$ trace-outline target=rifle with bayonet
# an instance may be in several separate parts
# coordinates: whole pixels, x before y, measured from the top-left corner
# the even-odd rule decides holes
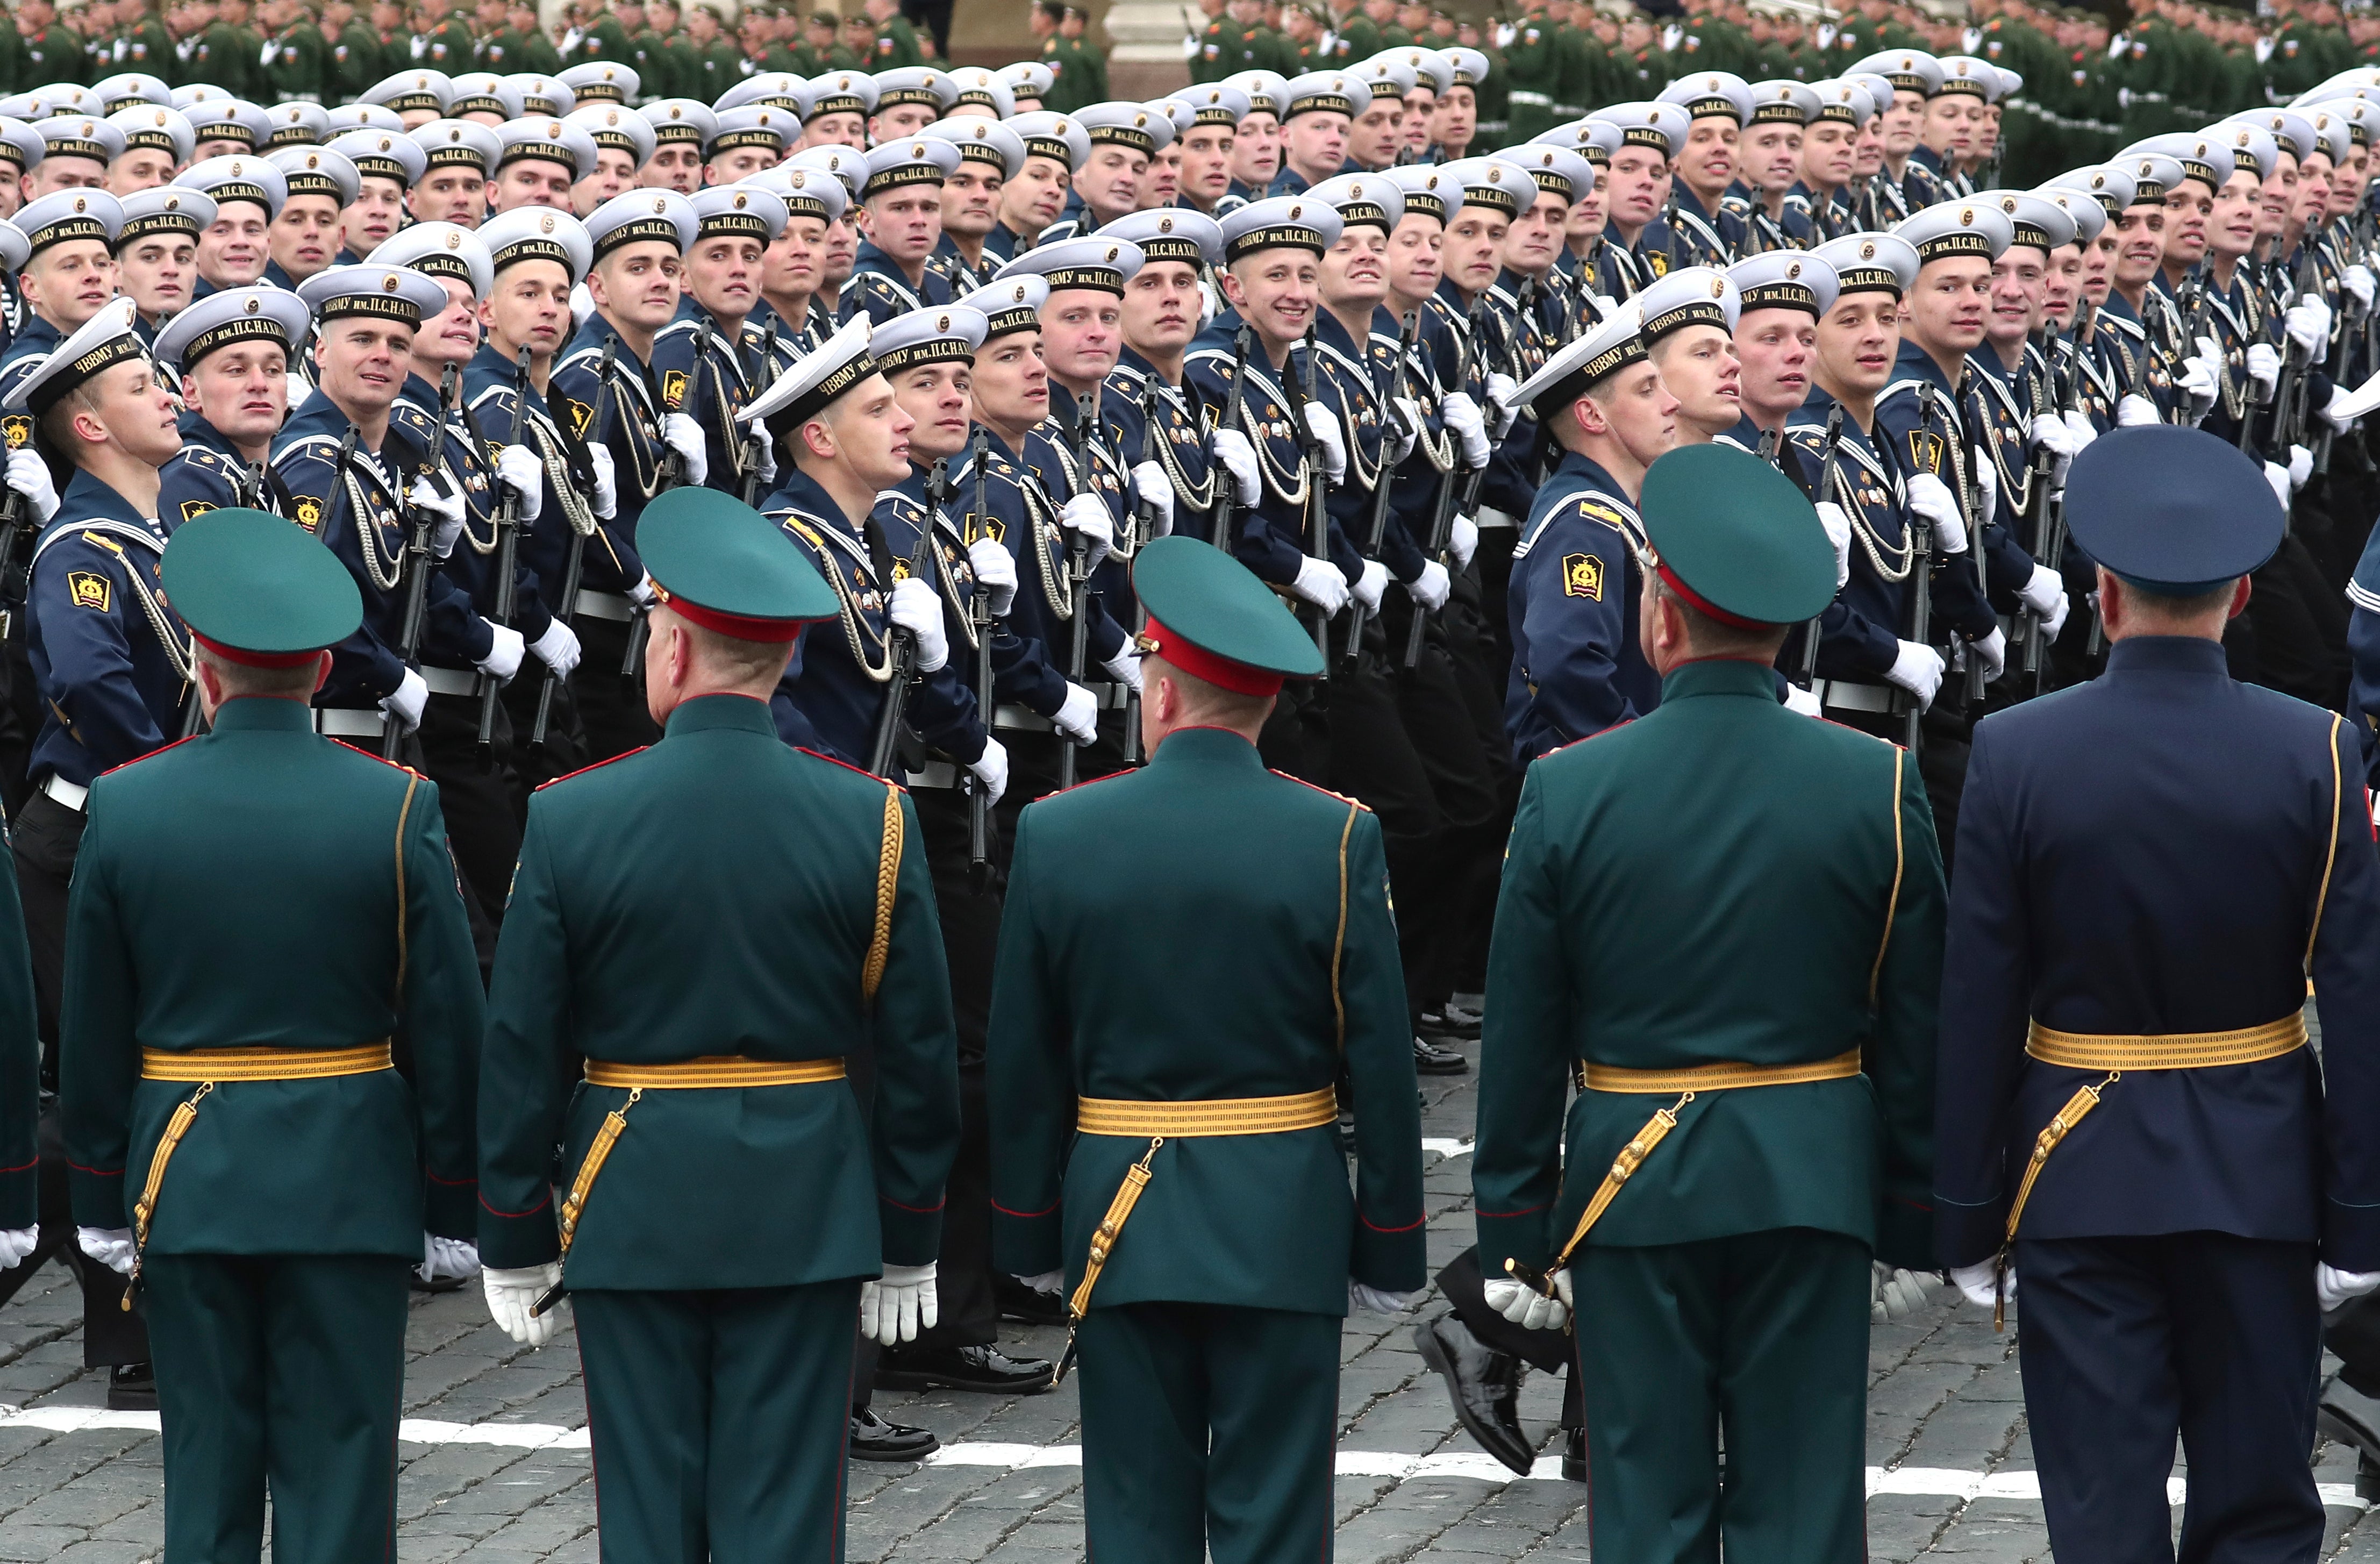
[[[1425,556],[1446,564],[1454,516],[1473,514],[1486,469],[1457,463],[1441,474]],[[1486,326],[1484,292],[1475,297],[1469,307],[1463,347],[1459,357],[1452,390],[1462,393],[1477,365]],[[1407,671],[1418,667],[1428,615],[1416,601],[1402,661]]]
[[[1968,555],[1974,568],[1978,596],[1988,601],[1986,568],[1983,553],[1985,532],[1989,518],[1983,514],[1982,463],[1994,457],[1982,443],[1963,451],[1964,461],[1956,464],[1956,470],[1962,475],[1957,500],[1967,528]],[[1968,382],[1964,393],[1958,397],[1962,428],[1973,430],[1984,443],[1991,439],[1973,392],[1974,370],[1971,367],[1962,370],[1962,380]],[[1987,681],[1978,649],[1970,647],[1966,661],[1965,690],[1969,702],[1980,701]]]
[[[991,648],[994,629],[990,590],[978,573],[975,575],[968,613],[976,640],[975,690],[979,716],[989,734],[992,726],[995,704]],[[987,782],[969,772],[969,806],[970,876],[972,886],[978,894],[989,889],[992,871],[990,827],[990,796]],[[992,537],[987,491],[988,430],[978,424],[973,431],[971,453],[974,479],[974,502],[966,538],[970,546],[977,537]]]
[[[1283,373],[1282,383],[1289,396],[1291,419],[1299,448],[1305,484],[1306,557],[1329,564],[1329,520],[1327,509],[1327,477],[1320,439],[1311,426],[1310,410],[1318,406],[1318,349],[1313,326],[1309,325],[1303,344],[1306,357],[1299,373]],[[1329,677],[1329,614],[1318,605],[1313,605],[1312,633],[1318,650],[1323,654],[1323,680]]]
[[[878,567],[886,576],[885,588],[888,609],[888,638],[891,646],[890,669],[885,695],[872,738],[867,770],[880,777],[891,779],[898,760],[898,740],[908,697],[917,676],[918,644],[913,632],[889,624],[889,605],[893,581],[884,561]],[[935,565],[935,526],[941,498],[948,492],[946,458],[937,458],[927,479],[926,512],[921,520],[917,543],[908,562],[907,577],[932,583]],[[989,712],[982,715],[987,732],[990,726]]]
[[[747,425],[742,443],[743,474],[739,497],[746,505],[758,508],[760,500],[761,468],[766,454],[767,434],[761,424],[756,421]],[[770,371],[770,383],[774,383],[776,361],[774,357],[778,339],[777,323],[772,320],[763,346],[763,364]],[[763,384],[762,394],[769,388]]]
[[[1394,465],[1390,457],[1397,405],[1405,385],[1407,361],[1418,337],[1418,310],[1406,313],[1401,327],[1396,361],[1378,422],[1381,443],[1366,534],[1361,545],[1362,558],[1368,562],[1378,559],[1384,540],[1394,479]],[[1352,603],[1346,659],[1351,667],[1357,662],[1369,610],[1359,600]],[[1350,452],[1351,467],[1355,453]]]
[[[1088,662],[1089,542],[1080,527],[1068,528],[1067,587],[1070,608],[1068,681],[1081,687]],[[1063,430],[1074,462],[1075,493],[1097,497],[1089,449],[1096,390],[1076,401],[1060,389],[1052,398],[1068,410]],[[1078,769],[1077,745],[1061,734],[1060,788],[1070,788],[1076,782]]]

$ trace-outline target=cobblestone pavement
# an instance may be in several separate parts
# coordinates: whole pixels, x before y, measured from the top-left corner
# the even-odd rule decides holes
[[[591,1564],[597,1558],[594,1501],[575,1348],[569,1336],[540,1352],[520,1351],[492,1326],[475,1290],[415,1301],[410,1334],[398,1557],[409,1563]],[[1996,1337],[1983,1310],[1953,1306],[1943,1298],[1913,1319],[1874,1328],[1871,1353],[1869,1548],[1872,1560],[1947,1559],[2010,1564],[2050,1557],[2032,1473],[2012,1336]],[[1439,1383],[1411,1348],[1412,1325],[1440,1306],[1433,1297],[1403,1317],[1353,1317],[1343,1335],[1338,1547],[1340,1564],[1478,1564],[1492,1558],[1561,1564],[1588,1558],[1585,1485],[1562,1482],[1551,1459],[1533,1480],[1512,1481],[1458,1428]],[[0,1401],[24,1410],[0,1415],[0,1559],[122,1564],[157,1558],[163,1543],[160,1449],[152,1416],[101,1415],[104,1374],[82,1371],[78,1293],[55,1266],[0,1311]],[[852,1559],[1050,1564],[1083,1557],[1075,1403],[1072,1383],[1052,1394],[1012,1400],[940,1393],[880,1393],[876,1404],[890,1417],[932,1427],[952,1449],[928,1466],[853,1466],[849,1549]],[[1467,1247],[1473,1094],[1467,1078],[1428,1083],[1423,1132],[1434,1148],[1428,1180],[1433,1264]],[[2380,1564],[2380,1526],[2352,1497],[2353,1455],[2327,1445],[2313,1457],[2329,1508],[2325,1558]],[[1555,1456],[1560,1383],[1536,1375],[1524,1390],[1524,1417]],[[1060,1333],[1005,1326],[1009,1347],[1054,1357]]]

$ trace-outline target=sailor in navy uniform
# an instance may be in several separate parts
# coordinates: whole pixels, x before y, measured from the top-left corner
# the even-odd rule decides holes
[[[217,214],[213,200],[204,193],[169,184],[133,192],[121,200],[122,222],[110,249],[118,267],[118,288],[137,303],[136,329],[152,347],[160,328],[191,303],[190,287],[198,280],[193,262],[197,243]],[[159,358],[158,368],[176,394],[181,390],[177,371]],[[169,276],[179,284],[178,291],[162,285]]]
[[[1742,176],[1746,157],[1739,153],[1737,176],[1721,200],[1724,208],[1743,222],[1746,231],[1741,253],[1755,254],[1783,249],[1803,249],[1816,242],[1815,220],[1806,199],[1797,201],[1790,191],[1780,198],[1779,212],[1771,216],[1766,205],[1766,194]],[[1754,86],[1752,110],[1742,127],[1746,140],[1785,126],[1803,133],[1821,107],[1818,92],[1797,80],[1763,81]]]
[[[28,419],[40,430],[38,443],[11,461],[54,459],[71,478],[62,497],[44,482],[30,503],[47,520],[32,555],[24,635],[42,713],[31,757],[32,794],[18,812],[11,839],[34,978],[45,1078],[55,1081],[69,886],[84,829],[86,794],[95,777],[178,740],[193,721],[188,632],[162,594],[157,573],[167,536],[156,515],[157,470],[178,446],[174,406],[134,329],[130,300],[108,302],[0,397],[0,416]],[[123,1304],[125,1286],[106,1267],[76,1259],[85,1306],[85,1364],[111,1368],[110,1405],[136,1410],[156,1406],[146,1328]]]
[[[1534,455],[1536,426],[1512,393],[1520,378],[1512,371],[1522,359],[1512,312],[1496,309],[1493,286],[1473,297],[1451,276],[1443,276],[1426,307],[1426,323],[1435,327],[1433,358],[1443,420],[1466,451],[1465,467],[1486,467],[1480,485],[1472,542],[1497,564],[1479,565],[1485,615],[1496,645],[1488,655],[1490,678],[1500,685],[1510,661],[1510,638],[1502,619],[1500,583],[1509,581],[1509,561],[1535,493],[1527,466]],[[1534,169],[1495,158],[1470,158],[1441,165],[1447,226],[1464,223],[1463,207],[1475,207],[1508,224],[1542,193]],[[1485,589],[1491,576],[1500,586]]]
[[[1974,1303],[2016,1302],[2027,1415],[2052,1546],[2075,1559],[2170,1558],[2169,1480],[2178,1436],[2190,1463],[2182,1551],[2207,1559],[2312,1559],[2321,1547],[2325,1518],[2311,1470],[2322,1313],[2380,1286],[2380,1169],[2370,1142],[2380,1104],[2380,883],[2358,746],[2338,715],[2228,678],[2219,636],[2284,535],[2285,515],[2255,462],[2204,430],[2137,427],[2110,432],[2076,458],[2066,493],[2074,544],[2093,557],[2111,654],[2103,677],[1985,719],[1974,734],[1943,973],[1934,1202],[1940,1258]],[[2301,1018],[2310,989],[2323,1022],[2318,1068]]]
[[[1020,172],[1037,184],[1071,191],[1074,172],[1089,157],[1090,139],[1081,124],[1071,115],[1038,111],[1013,115],[1003,125],[1021,139],[1026,156]],[[1003,264],[1032,247],[1049,223],[1040,220],[1035,200],[1026,185],[1013,177],[1003,188],[1000,215],[985,240],[984,253]],[[1062,213],[1062,201],[1055,210]]]
[[[57,191],[26,204],[7,222],[18,236],[5,247],[17,257],[10,270],[30,312],[0,358],[0,398],[38,370],[40,363],[64,338],[90,321],[115,291],[114,237],[122,225],[122,205],[103,190],[79,187]],[[9,448],[24,446],[30,426],[9,426]]]
[[[939,212],[921,216],[915,211],[917,191],[925,187],[940,188],[961,161],[957,145],[934,136],[905,136],[868,152],[862,199],[871,221],[871,236],[859,245],[851,277],[844,283],[838,302],[838,318],[845,322],[858,313],[877,323],[928,305],[951,302],[950,281],[927,264],[940,236]],[[901,254],[889,253],[878,241],[878,236],[891,237],[891,230],[899,229]],[[920,236],[913,232],[929,222],[933,232]]]
[[[686,416],[707,439],[701,461],[687,461],[688,480],[757,502],[773,476],[768,451],[751,449],[740,419],[760,387],[763,333],[753,329],[750,313],[760,305],[762,258],[784,228],[788,212],[783,198],[753,185],[707,187],[690,198],[698,233],[686,250],[686,295],[675,317],[652,343],[652,367],[661,382],[664,413]],[[673,425],[681,440],[686,436],[684,425]]]
[[[178,423],[183,444],[160,472],[159,517],[168,531],[216,508],[251,508],[288,515],[286,494],[264,464],[286,415],[286,366],[311,326],[310,310],[296,294],[262,284],[218,292],[173,317],[157,334],[152,352],[161,365],[171,367],[187,409]],[[212,377],[202,384],[191,379],[200,363],[217,351],[237,347],[247,349],[237,358],[238,378]],[[217,390],[221,405],[211,406],[206,391]]]
[[[1938,88],[1928,93],[1930,123],[1932,103],[1940,99],[1981,100],[1985,105],[1997,102],[2003,87],[1998,68],[1972,56],[1949,55],[1936,60],[1942,76]],[[1954,150],[1947,146],[1939,151],[1923,140],[1910,156],[1910,170],[1921,170],[1929,177],[1938,201],[1967,198],[1975,193],[1973,185],[1959,166]]]
[[[268,278],[283,287],[292,285],[285,273],[275,273],[271,259],[267,234],[287,199],[287,181],[282,171],[259,155],[224,155],[202,160],[178,176],[174,183],[200,190],[215,200],[223,233],[205,236],[197,252],[198,279],[191,289],[193,302],[220,288],[246,285]],[[261,229],[248,226],[261,222]]]
[[[1944,198],[1934,174],[1912,148],[1896,170],[1890,152],[1863,193],[1863,218],[1870,229],[1885,229]],[[1890,96],[1875,99],[1879,115],[1893,114],[1900,98],[1910,99],[1900,110],[1917,114],[1922,126],[1925,103],[1939,94],[1944,71],[1937,59],[1919,48],[1890,49],[1862,58],[1842,74],[1847,79],[1880,78],[1891,86]]]
[[[929,127],[920,134],[950,141],[962,154],[944,182],[941,238],[926,263],[928,271],[942,277],[953,297],[962,297],[985,285],[1010,257],[993,252],[988,242],[998,224],[999,190],[1021,171],[1026,156],[1026,145],[1014,130],[988,118],[956,117]],[[966,224],[965,236],[975,250],[972,260],[959,243],[960,229],[953,225],[953,215]],[[956,212],[963,202],[976,203],[978,209],[967,215]]]
[[[1206,269],[1222,258],[1221,230],[1216,220],[1189,209],[1160,208],[1133,213],[1102,229],[1102,236],[1134,245],[1142,254],[1142,265],[1125,289],[1122,323],[1124,345],[1099,398],[1099,417],[1106,444],[1135,467],[1136,482],[1145,489],[1156,488],[1137,468],[1153,462],[1172,499],[1173,526],[1185,532],[1208,526],[1222,491],[1206,448],[1205,412],[1183,375],[1183,355],[1197,332]]]
[[[1749,234],[1744,218],[1724,206],[1724,187],[1706,202],[1681,174],[1672,172],[1669,203],[1662,216],[1677,247],[1670,259],[1670,269],[1698,264],[1723,270],[1746,251]],[[1696,122],[1712,121],[1719,135],[1731,128],[1739,134],[1755,108],[1753,91],[1742,79],[1729,72],[1703,70],[1683,75],[1664,88],[1656,100],[1683,108],[1691,118],[1686,135],[1682,140],[1675,167],[1696,159]]]
[[[764,261],[763,296],[747,322],[758,328],[762,337],[760,379],[771,384],[797,359],[822,346],[835,329],[833,313],[820,288],[828,236],[843,224],[845,212],[855,199],[854,188],[831,170],[789,161],[747,182],[778,194],[787,204],[787,224]],[[806,292],[794,293],[780,283],[772,294],[769,278],[778,266],[777,251],[795,245],[809,252],[812,269]],[[849,148],[815,149],[827,160],[843,161]],[[768,346],[772,332],[776,346]]]
[[[1085,132],[1085,156],[1076,162],[1067,200],[1058,219],[1044,227],[1034,241],[1038,245],[1089,236],[1103,224],[1135,209],[1155,157],[1171,144],[1177,127],[1162,103],[1111,102],[1087,105],[1070,117]],[[1130,204],[1123,204],[1123,182],[1114,176],[1128,171],[1133,180]],[[1084,191],[1094,184],[1103,196],[1099,205],[1094,206]]]
[[[2176,402],[2176,378],[2181,358],[2196,350],[2181,346],[2182,326],[2172,299],[2157,283],[2167,191],[2182,182],[2181,163],[2162,153],[2133,152],[2093,173],[2094,191],[2116,205],[2120,249],[2114,266],[2112,285],[2094,321],[2093,349],[2118,396],[2112,420],[2120,427],[2162,420]],[[2134,260],[2127,256],[2145,247],[2146,254]]]

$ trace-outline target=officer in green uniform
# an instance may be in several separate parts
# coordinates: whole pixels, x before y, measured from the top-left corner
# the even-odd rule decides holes
[[[937,1319],[934,1283],[944,1183],[959,1134],[955,1029],[932,887],[914,808],[898,786],[783,742],[768,704],[803,623],[836,615],[836,598],[780,529],[727,494],[682,486],[646,506],[637,539],[657,598],[643,661],[646,698],[662,739],[534,794],[492,977],[487,1040],[482,1232],[491,1314],[517,1341],[541,1345],[555,1327],[546,1298],[565,1277],[574,1300],[596,1461],[602,1473],[601,1553],[608,1564],[697,1564],[716,1559],[841,1558],[854,1319],[880,1342],[908,1340]],[[832,449],[872,434],[885,452],[906,420],[855,336],[852,354],[812,353],[785,375],[805,377],[787,415]],[[845,1057],[867,1047],[872,1114],[845,1082]],[[557,1142],[565,1179],[558,1225],[551,1180]],[[570,1089],[563,1073],[582,1058],[586,1085]]]
[[[162,588],[196,637],[196,685],[213,731],[105,774],[92,785],[70,907],[60,1089],[82,1249],[131,1276],[144,1294],[163,1415],[167,1556],[198,1564],[257,1560],[271,1489],[276,1557],[326,1564],[385,1557],[392,1538],[409,1272],[427,1258],[468,1257],[476,1206],[472,1127],[482,1008],[477,964],[434,782],[313,732],[308,704],[362,614],[358,591],[334,554],[285,518],[228,508],[183,523],[163,554]],[[394,1068],[395,1036],[404,1037],[408,1072]]]
[[[121,63],[124,69],[150,74],[174,84],[178,64],[167,31],[156,10],[143,7],[137,19],[125,29],[126,48]]]
[[[554,43],[538,24],[538,15],[534,6],[522,0],[516,0],[508,12],[508,21],[516,42],[511,63],[520,70],[540,75],[557,76],[564,67],[564,61]]]
[[[89,65],[80,40],[71,30],[59,23],[50,0],[26,0],[17,11],[25,46],[20,70],[23,85],[32,87],[59,83],[84,83]]]
[[[1664,682],[1657,709],[1530,765],[1509,843],[1490,952],[1474,1177],[1488,1303],[1526,1328],[1559,1328],[1574,1306],[1592,1485],[1591,1548],[1598,1558],[1838,1560],[1863,1557],[1865,1391],[1874,1256],[1930,1269],[1931,1075],[1946,896],[1935,835],[1918,770],[1898,746],[1785,709],[1772,665],[1788,628],[1826,608],[1837,588],[1840,557],[1800,491],[1741,446],[1682,446],[1652,464],[1641,492],[1647,576],[1637,611],[1645,655]],[[1584,555],[1569,577],[1581,593],[1609,589]],[[1575,371],[1566,353],[1541,372],[1550,389]],[[1714,1432],[1724,1429],[1725,1485],[1716,1470]]]
[[[323,91],[328,102],[350,103],[384,76],[378,69],[381,56],[377,37],[357,13],[351,0],[334,0],[324,7],[323,30],[326,40]]]
[[[1509,140],[1524,144],[1560,122],[1555,101],[1562,72],[1563,57],[1554,25],[1546,13],[1546,0],[1533,0],[1518,20],[1512,39],[1504,51],[1510,115]]]
[[[267,48],[263,74],[274,102],[322,102],[326,89],[325,40],[320,26],[293,0],[277,0],[270,14],[280,26]]]
[[[1419,1132],[1411,1042],[1378,821],[1363,805],[1266,770],[1255,743],[1284,679],[1322,673],[1311,635],[1247,568],[1202,540],[1174,536],[1142,547],[1132,581],[1146,613],[1141,721],[1148,764],[1028,806],[1018,819],[989,1035],[996,1265],[1050,1291],[1066,1284],[1079,1335],[1087,1523],[1089,1556],[1157,1564],[1243,1564],[1330,1556],[1341,1325],[1350,1306],[1398,1310],[1425,1284]],[[1334,1128],[1342,1071],[1356,1117],[1353,1194]]]

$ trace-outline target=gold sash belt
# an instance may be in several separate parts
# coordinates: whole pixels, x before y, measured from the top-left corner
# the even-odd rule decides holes
[[[2251,1063],[2285,1056],[2306,1045],[2308,1038],[2301,1012],[2254,1027],[2219,1032],[2165,1035],[2088,1035],[2057,1031],[2034,1020],[2029,1028],[2025,1051],[2034,1060],[2055,1066],[2108,1072],[2105,1081],[2082,1086],[2040,1131],[2005,1225],[1996,1276],[1995,1329],[2004,1329],[2006,1277],[2011,1247],[2031,1193],[2049,1157],[2079,1122],[2099,1104],[2103,1092],[2129,1070],[2190,1070]]]
[[[152,1154],[142,1190],[133,1210],[136,1255],[119,1307],[130,1312],[163,1182],[171,1159],[198,1117],[198,1105],[218,1083],[318,1079],[377,1073],[394,1068],[391,1043],[385,1039],[340,1050],[262,1047],[238,1047],[186,1050],[141,1049],[140,1075],[143,1079],[200,1084],[200,1089],[176,1108]]]
[[[1153,1158],[1167,1139],[1287,1133],[1335,1124],[1338,1109],[1334,1087],[1325,1086],[1307,1093],[1265,1097],[1193,1101],[1140,1101],[1078,1097],[1077,1129],[1080,1134],[1127,1138],[1150,1137],[1148,1149],[1126,1174],[1090,1241],[1084,1275],[1069,1300],[1069,1341],[1057,1376],[1061,1379],[1074,1358],[1073,1334],[1086,1315],[1095,1287],[1128,1218],[1151,1177]]]

